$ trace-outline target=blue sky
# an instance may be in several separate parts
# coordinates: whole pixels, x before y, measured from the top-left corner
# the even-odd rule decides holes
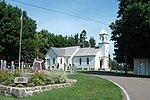
[[[17,0],[20,1],[25,2],[31,4],[32,4],[50,9],[56,10],[62,12],[78,16],[102,22],[108,24],[108,25],[104,25],[101,23],[90,22],[90,21],[80,19],[65,15],[57,13],[51,12],[44,10],[36,8],[22,4],[17,3],[12,0],[5,0],[7,4],[8,3],[9,3],[14,6],[17,6],[22,9],[26,11],[27,11],[28,16],[37,21],[37,31],[39,31],[42,29],[46,29],[50,32],[56,34],[60,34],[64,36],[67,35],[73,35],[77,33],[81,33],[81,31],[85,29],[87,32],[88,39],[92,36],[96,39],[97,45],[98,43],[98,35],[100,31],[104,28],[108,33],[110,38],[111,34],[111,31],[109,27],[108,26],[112,22],[116,20],[117,13],[118,9],[118,4],[117,0]],[[110,46],[109,48],[111,56],[112,57],[114,46],[113,48],[113,43],[114,42],[110,41]]]

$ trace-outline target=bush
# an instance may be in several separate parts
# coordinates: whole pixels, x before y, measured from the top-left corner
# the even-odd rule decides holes
[[[31,82],[35,84],[36,86],[39,85],[44,85],[45,83],[45,75],[40,73],[35,73],[31,78]],[[43,82],[44,82],[44,83],[43,84]]]
[[[33,87],[36,85],[34,83],[30,83],[26,86]]]
[[[24,87],[23,84],[18,84],[17,87]]]
[[[66,81],[67,77],[67,76],[64,71],[60,70],[49,70],[49,72],[46,76],[46,84],[52,83],[50,84],[59,83],[64,83]]]
[[[20,73],[19,69],[15,69],[13,76],[16,77],[20,77]]]
[[[0,83],[4,85],[8,85],[12,83],[13,82],[13,78],[10,73],[7,73],[7,71],[1,70],[0,71]]]

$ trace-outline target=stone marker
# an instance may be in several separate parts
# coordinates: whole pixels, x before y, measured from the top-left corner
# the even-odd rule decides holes
[[[74,66],[75,68],[74,63],[71,67],[70,65],[70,73],[73,74],[74,74]]]
[[[24,63],[22,61],[21,67],[21,71],[23,74],[23,67]]]
[[[3,64],[3,60],[1,60],[1,66],[0,66],[2,70]]]
[[[15,65],[14,67],[14,61],[12,61],[11,64],[11,73],[15,73],[14,72]]]
[[[15,77],[14,83],[28,83],[28,78],[26,77]]]
[[[6,60],[4,60],[3,65],[3,69],[6,70]]]
[[[44,60],[37,58],[35,59],[34,60],[33,65],[33,69],[36,70],[45,70],[46,68],[45,67]]]

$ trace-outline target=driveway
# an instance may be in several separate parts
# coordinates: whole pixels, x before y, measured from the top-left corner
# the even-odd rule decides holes
[[[103,72],[89,72],[89,74],[93,74],[97,76],[105,79],[110,80],[118,84],[124,88],[128,94],[130,98],[130,100],[150,100],[150,78],[144,78],[132,76],[127,76],[115,74],[111,74],[106,72],[107,73]]]

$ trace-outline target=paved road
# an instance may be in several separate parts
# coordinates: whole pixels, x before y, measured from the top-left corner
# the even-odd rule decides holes
[[[106,73],[107,74],[101,74],[99,71],[98,75],[95,75],[109,80],[111,80],[115,82],[124,88],[128,94],[130,98],[130,100],[150,100],[150,78],[144,78],[136,77],[122,76],[110,75]]]

